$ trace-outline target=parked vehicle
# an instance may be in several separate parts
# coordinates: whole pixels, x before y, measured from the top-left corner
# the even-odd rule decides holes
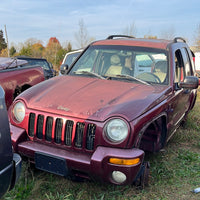
[[[22,162],[21,158],[17,153],[13,154],[11,140],[9,124],[8,119],[7,111],[4,98],[5,98],[5,94],[1,86],[0,87],[0,137],[0,198],[9,190],[13,188],[20,175],[21,169],[21,162]]]
[[[198,75],[199,78],[200,76],[200,52],[195,52],[195,65],[196,71]]]
[[[48,79],[53,77],[56,75],[56,71],[53,68],[52,64],[47,61],[46,59],[42,58],[35,58],[24,56],[17,56],[16,58],[23,60],[26,60],[28,63],[25,65],[23,65],[27,67],[30,66],[41,66],[43,68],[44,72],[45,79]]]
[[[63,71],[64,73],[66,66],[68,69],[69,65],[70,67],[71,65],[80,54],[82,53],[83,49],[78,49],[80,50],[77,50],[70,52],[67,53],[64,58],[62,64],[60,68],[59,75],[64,75]]]
[[[9,107],[16,96],[20,94],[22,92],[34,85],[44,80],[44,73],[42,68],[41,67],[37,67],[29,66],[26,67],[27,61],[11,58],[0,57],[0,84],[3,88],[5,92],[5,99],[7,108],[10,108]],[[23,65],[25,67],[19,67]]]
[[[59,76],[44,82],[23,93],[15,99],[9,112],[13,149],[17,152],[27,157],[35,164],[36,168],[63,176],[91,178],[96,180],[108,182],[119,185],[125,185],[134,183],[143,186],[148,183],[149,164],[144,161],[145,151],[157,152],[164,147],[166,143],[172,136],[182,121],[186,119],[187,114],[194,106],[197,94],[198,78],[194,76],[194,65],[189,47],[181,37],[170,40],[137,39],[127,36],[111,35],[107,39],[91,43],[81,55],[66,72],[66,76]]]

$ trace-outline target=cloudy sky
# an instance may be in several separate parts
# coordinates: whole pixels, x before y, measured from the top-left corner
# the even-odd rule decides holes
[[[93,0],[0,0],[0,29],[4,31],[6,25],[9,43],[10,44],[17,44],[25,41],[30,38],[34,38],[42,41],[44,46],[46,45],[50,37],[55,37],[63,44],[67,42],[71,42],[73,48],[77,48],[75,34],[79,29],[79,23],[82,19],[89,35],[89,36],[97,40],[106,38],[109,34],[123,34],[127,28],[134,24],[135,28],[135,33],[137,37],[144,37],[144,35],[154,35],[161,37],[167,33],[171,33],[175,36],[181,36],[186,38],[191,45],[193,44],[195,35],[200,24],[200,0],[99,0],[101,1]]]

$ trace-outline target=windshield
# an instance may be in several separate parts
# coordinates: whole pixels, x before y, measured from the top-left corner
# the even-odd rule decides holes
[[[50,70],[50,67],[47,61],[43,60],[39,60],[29,59],[27,60],[28,62],[29,63],[23,66],[37,65],[40,66],[45,70],[47,71]]]
[[[108,79],[113,79],[129,81],[137,81],[141,83],[145,82],[148,83],[164,84],[168,84],[168,72],[167,51],[160,49],[126,46],[111,46],[113,45],[105,46],[97,46],[93,45],[95,46],[90,46],[69,71],[69,74],[74,75],[81,75],[88,76],[95,75],[97,79],[97,77],[102,77]],[[85,73],[90,72],[92,73]]]

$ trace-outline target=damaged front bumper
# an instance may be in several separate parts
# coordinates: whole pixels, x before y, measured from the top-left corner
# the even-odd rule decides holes
[[[99,181],[108,182],[119,185],[124,185],[131,184],[136,181],[143,168],[144,151],[137,149],[124,149],[114,148],[108,147],[98,146],[93,153],[73,151],[69,149],[65,149],[55,146],[44,143],[27,140],[27,135],[25,130],[11,125],[11,136],[14,150],[20,154],[31,159],[35,164],[36,168],[52,173],[67,177],[72,175],[76,177],[90,178]]]

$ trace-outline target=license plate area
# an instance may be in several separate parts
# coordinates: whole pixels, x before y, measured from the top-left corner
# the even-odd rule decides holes
[[[35,152],[35,167],[38,169],[52,173],[53,173],[57,175],[64,176],[66,177],[68,174],[67,164],[65,159],[55,156],[44,153],[39,152]]]

